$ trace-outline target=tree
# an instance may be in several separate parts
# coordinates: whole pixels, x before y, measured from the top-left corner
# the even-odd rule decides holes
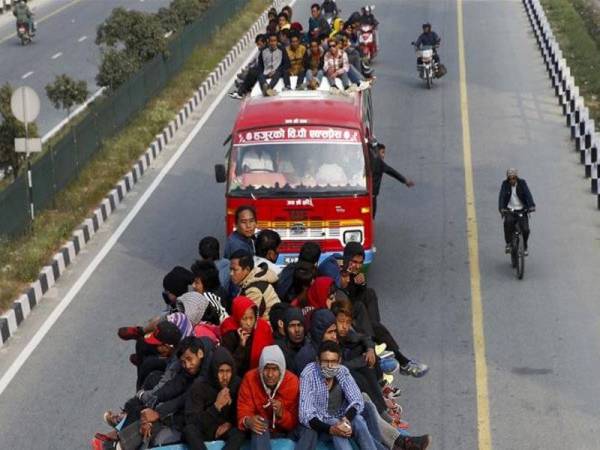
[[[10,104],[13,88],[7,83],[0,87],[0,115],[2,118],[2,123],[0,123],[0,166],[7,166],[11,169],[13,180],[17,177],[19,170],[25,159],[25,154],[15,152],[14,143],[15,138],[20,137],[25,137],[25,129],[24,124],[17,120],[12,113]],[[37,127],[35,123],[30,123],[28,125],[29,137],[37,137]]]
[[[158,10],[157,15],[163,29],[165,33],[170,32],[177,32],[183,25],[183,23],[173,9],[164,7],[163,7]]]
[[[180,21],[186,25],[190,24],[195,21],[208,6],[207,2],[202,0],[173,0],[168,8],[176,14]]]
[[[54,82],[47,85],[45,88],[47,96],[56,109],[62,109],[67,111],[67,117],[69,116],[73,106],[84,103],[89,94],[86,81],[75,81],[65,74],[63,74],[56,77]]]
[[[114,9],[109,17],[97,28],[96,44],[102,46],[115,49],[125,49],[129,55],[138,57],[142,63],[151,59],[155,56],[165,52],[167,48],[163,28],[157,15],[138,11],[130,11],[121,7]]]
[[[108,88],[109,90],[114,91],[128,79],[134,73],[141,67],[141,62],[134,56],[129,55],[126,50],[118,50],[110,48],[103,51],[102,61],[96,79],[97,84]]]

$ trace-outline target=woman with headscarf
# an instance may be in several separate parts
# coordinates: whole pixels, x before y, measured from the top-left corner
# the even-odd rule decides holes
[[[237,369],[237,373],[241,376],[250,369],[256,368],[263,348],[273,343],[273,337],[270,324],[264,319],[257,317],[257,306],[250,298],[243,296],[239,296],[233,299],[232,306],[232,315],[225,320],[221,325],[220,329],[221,333],[221,345],[228,349],[232,353]]]
[[[324,308],[328,310],[335,299],[336,286],[333,279],[325,276],[326,277],[317,277],[309,287],[306,293],[306,296],[298,298],[292,302],[292,305],[301,309],[306,321],[307,328],[310,328],[311,317],[314,310]]]

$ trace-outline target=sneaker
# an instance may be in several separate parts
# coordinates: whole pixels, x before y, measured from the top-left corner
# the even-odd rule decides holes
[[[243,98],[244,97],[237,92],[238,91],[234,91],[228,94],[230,98],[234,99],[238,99],[238,100]]]
[[[367,81],[362,81],[358,87],[357,88],[358,91],[363,91],[370,88],[371,86],[371,84]]]
[[[397,387],[387,384],[382,388],[382,395],[387,398],[396,399],[400,397],[401,395],[401,389]]]
[[[111,411],[106,411],[103,415],[103,421],[109,426],[113,428],[115,428],[126,416],[125,412],[115,413]]]
[[[506,244],[505,249],[505,254],[510,254],[511,250],[511,246],[510,244]]]
[[[130,340],[137,339],[143,337],[144,333],[142,328],[138,326],[139,327],[122,327],[118,329],[118,336],[123,340]]]
[[[393,383],[394,378],[393,375],[389,374],[383,374],[383,376],[382,377],[385,383],[389,384]]]
[[[376,354],[380,356],[387,348],[387,345],[384,343],[380,344],[375,346],[375,350]]]
[[[426,450],[429,446],[431,442],[431,439],[429,435],[424,435],[422,436],[399,436],[394,443],[393,450]]]
[[[301,91],[302,91],[306,90],[306,86],[305,84],[301,84],[296,87],[296,90]]]
[[[274,90],[269,88],[269,89],[266,90],[266,96],[271,97],[278,95],[276,94],[278,93]]]
[[[399,372],[404,375],[409,375],[414,377],[419,378],[425,375],[429,370],[428,366],[424,364],[414,360],[410,360],[405,366],[399,365]]]

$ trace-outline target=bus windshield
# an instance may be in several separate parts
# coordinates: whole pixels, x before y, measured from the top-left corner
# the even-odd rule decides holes
[[[267,196],[325,196],[339,193],[350,194],[363,194],[367,192],[366,169],[362,145],[355,143],[324,143],[309,142],[303,143],[293,142],[234,146],[231,151],[228,190],[229,195],[242,197],[260,194]]]

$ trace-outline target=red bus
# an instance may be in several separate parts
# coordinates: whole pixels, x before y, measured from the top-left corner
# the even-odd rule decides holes
[[[279,233],[283,241],[277,263],[283,265],[296,260],[300,247],[308,240],[316,241],[322,248],[322,259],[332,254],[341,252],[348,241],[359,241],[366,247],[365,264],[371,263],[375,252],[372,213],[372,187],[368,144],[373,132],[373,110],[370,90],[341,95],[331,93],[325,79],[318,91],[284,91],[273,97],[264,97],[257,87],[242,103],[233,128],[230,147],[227,153],[227,165],[216,165],[215,170],[218,182],[226,182],[226,235],[234,230],[234,211],[239,206],[249,204],[256,208],[258,229],[273,229]]]

